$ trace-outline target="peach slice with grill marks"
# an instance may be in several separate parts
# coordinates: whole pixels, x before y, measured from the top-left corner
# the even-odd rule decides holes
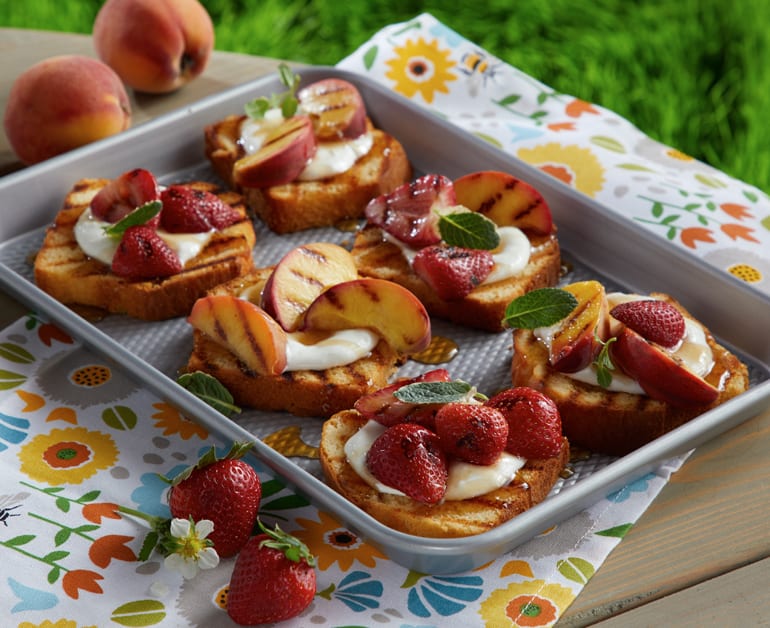
[[[316,137],[322,141],[332,141],[357,138],[366,131],[367,125],[365,104],[358,89],[350,82],[335,78],[328,78],[311,84],[300,90],[297,96],[303,111],[308,114],[313,122]]]
[[[430,344],[431,330],[429,317],[422,303],[408,290],[390,281],[372,278],[360,278],[334,285],[319,295],[306,311],[303,326],[304,330],[333,331],[354,328],[367,328],[377,333],[397,352],[407,354],[422,351]]]
[[[531,185],[507,173],[496,171],[479,171],[462,176],[454,181],[454,186],[457,202],[471,210],[479,212],[500,226],[513,226],[533,235],[547,235],[553,232],[554,225],[550,208],[540,192]]]
[[[236,161],[233,167],[234,180],[239,186],[258,188],[269,187],[288,183],[296,179],[316,152],[317,147],[311,119],[307,116],[297,115],[274,125],[267,123],[260,133],[261,144],[255,152],[247,154]]]
[[[296,247],[287,253],[278,263],[269,277],[262,294],[262,307],[269,314],[287,331],[294,331],[298,328],[307,309],[320,293],[332,285],[358,278],[358,273],[354,259],[348,250],[338,245],[325,242],[315,242]]]
[[[187,319],[192,326],[229,350],[248,368],[261,375],[278,375],[285,369],[287,361],[286,350],[287,339],[286,332],[263,309],[249,301],[230,295],[222,294],[203,297],[196,301]]]

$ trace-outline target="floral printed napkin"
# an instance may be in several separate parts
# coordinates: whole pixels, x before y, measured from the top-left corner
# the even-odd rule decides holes
[[[156,553],[146,562],[136,560],[148,528],[144,519],[115,511],[119,508],[167,518],[166,485],[159,476],[173,477],[215,444],[222,456],[230,446],[139,387],[106,360],[97,357],[53,325],[29,314],[0,333],[0,553],[4,566],[0,582],[0,615],[21,628],[107,626],[193,626],[203,628],[233,626],[222,605],[235,559],[228,559],[188,580],[168,568]],[[286,626],[444,626],[448,625],[549,626],[557,620],[679,465],[678,459],[598,501],[594,506],[543,533],[508,554],[471,572],[442,576],[412,572],[391,560],[256,463],[264,491],[259,515],[268,527],[277,524],[302,539],[317,557],[318,594],[309,608]]]
[[[50,323],[30,314],[0,333],[0,554],[5,565],[0,581],[0,615],[17,627],[152,626],[234,626],[223,609],[233,558],[187,581],[155,555],[145,562],[136,560],[147,527],[142,518],[125,514],[127,510],[168,517],[162,475],[173,476],[214,444],[224,452],[230,446],[136,385],[109,362],[94,355]],[[556,177],[708,262],[770,293],[770,203],[763,193],[651,140],[626,121],[601,108],[555,91],[503,63],[425,14],[406,23],[389,26],[340,63],[341,67],[369,74],[391,88]],[[684,460],[685,456],[672,460],[498,559],[467,573],[442,576],[416,573],[396,564],[255,462],[264,485],[261,515],[267,526],[275,523],[304,540],[317,556],[318,594],[309,608],[286,626],[444,626],[448,625],[549,626],[554,624]]]
[[[450,29],[429,14],[423,14],[410,21],[385,27],[337,66],[341,68],[362,73],[524,161],[539,168],[654,233],[763,292],[770,295],[770,199],[764,192],[652,139],[623,118],[599,106],[553,90],[532,77],[504,63]]]

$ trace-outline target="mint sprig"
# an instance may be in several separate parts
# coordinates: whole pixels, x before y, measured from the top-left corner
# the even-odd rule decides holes
[[[616,337],[611,337],[604,343],[595,333],[595,339],[603,346],[593,363],[597,372],[597,381],[600,386],[607,389],[611,384],[613,378],[612,371],[616,369],[609,354],[609,348],[612,342],[616,341]]]
[[[235,405],[233,397],[229,390],[214,377],[201,371],[195,371],[195,372],[182,374],[177,380],[180,385],[226,416],[241,412],[241,408]]]
[[[162,210],[162,202],[159,200],[154,200],[139,206],[119,221],[104,228],[104,232],[109,238],[120,239],[128,228],[135,226],[143,225],[156,216]]]
[[[550,287],[533,290],[510,302],[506,308],[505,314],[502,322],[507,327],[514,329],[533,329],[553,325],[570,314],[578,304],[577,298],[571,293],[563,289]]]
[[[453,212],[440,217],[438,225],[442,240],[451,246],[473,249],[492,250],[500,244],[500,237],[494,222],[478,212]]]
[[[474,398],[485,398],[480,393],[476,392],[471,384],[457,380],[448,382],[417,382],[400,387],[393,394],[399,400],[407,403],[418,404],[443,404],[467,400],[470,392]]]
[[[300,81],[300,75],[293,73],[287,64],[281,63],[278,67],[279,77],[281,82],[288,90],[284,92],[271,94],[270,96],[264,96],[258,97],[249,102],[244,106],[245,112],[249,117],[256,119],[261,119],[269,109],[280,108],[284,118],[290,118],[295,115],[299,105],[296,94]]]

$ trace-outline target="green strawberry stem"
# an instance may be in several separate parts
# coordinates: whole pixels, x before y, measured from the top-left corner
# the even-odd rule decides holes
[[[299,562],[304,559],[311,567],[315,565],[315,558],[305,544],[297,538],[281,530],[277,524],[272,530],[265,527],[261,520],[258,520],[258,525],[261,531],[270,538],[261,541],[260,547],[269,547],[283,553],[287,559],[293,562]]]

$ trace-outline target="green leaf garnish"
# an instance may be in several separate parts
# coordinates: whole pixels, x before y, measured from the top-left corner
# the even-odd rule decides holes
[[[578,304],[577,298],[571,293],[563,289],[550,287],[533,290],[510,302],[506,308],[503,323],[507,327],[515,329],[534,329],[540,327],[546,327],[554,324],[566,317]]]
[[[154,200],[139,206],[119,221],[104,228],[105,234],[111,238],[120,239],[128,228],[135,226],[143,225],[156,216],[162,210],[162,202],[159,200]]]
[[[241,408],[234,404],[234,399],[230,392],[217,379],[206,373],[199,371],[182,374],[177,381],[180,385],[226,416],[241,412]]]
[[[596,340],[603,346],[593,363],[597,371],[597,383],[603,388],[608,388],[612,382],[612,372],[615,368],[611,360],[609,353],[609,345],[616,340],[616,337],[611,337],[605,343],[594,333]]]
[[[484,397],[476,392],[474,387],[467,383],[459,380],[448,382],[418,382],[402,386],[393,393],[396,398],[401,401],[414,404],[443,404],[467,400],[470,394],[475,397]]]
[[[295,115],[298,108],[298,101],[296,97],[296,92],[300,82],[300,75],[293,73],[287,64],[281,63],[278,67],[278,71],[281,82],[287,89],[287,91],[267,96],[258,97],[247,103],[244,107],[246,114],[250,117],[257,119],[261,119],[269,109],[276,108],[280,109],[284,118],[289,118]]]
[[[474,212],[454,212],[440,217],[438,225],[441,237],[448,245],[474,249],[492,250],[499,245],[500,239],[495,223],[481,214]]]

